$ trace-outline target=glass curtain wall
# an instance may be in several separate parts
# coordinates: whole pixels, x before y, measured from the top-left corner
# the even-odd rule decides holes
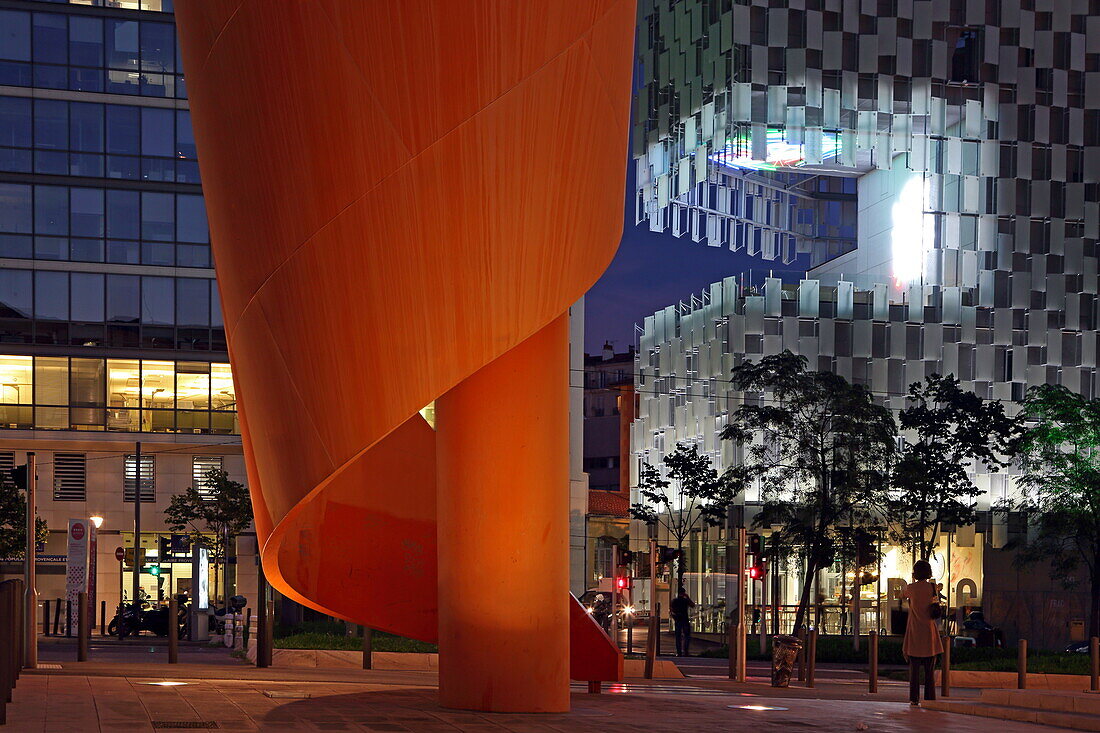
[[[231,370],[229,364],[212,362],[0,355],[0,427],[17,429],[96,430],[131,432],[166,432],[239,434]]]

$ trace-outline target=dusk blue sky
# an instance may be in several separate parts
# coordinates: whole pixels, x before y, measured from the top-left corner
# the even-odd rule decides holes
[[[751,269],[795,269],[796,265],[766,262],[757,257],[749,257],[744,251],[732,252],[728,249],[695,242],[688,236],[677,239],[671,233],[651,233],[646,223],[634,225],[634,161],[629,159],[623,238],[615,258],[605,273],[586,295],[585,349],[587,353],[598,353],[605,341],[612,341],[616,351],[624,351],[634,343],[634,323],[641,324],[644,318],[659,309],[688,298],[724,277]]]

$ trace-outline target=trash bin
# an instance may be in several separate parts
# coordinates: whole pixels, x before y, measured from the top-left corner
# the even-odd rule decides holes
[[[779,635],[772,638],[772,671],[771,686],[776,687],[787,688],[789,684],[796,660],[802,648],[802,641],[797,637],[790,635]]]

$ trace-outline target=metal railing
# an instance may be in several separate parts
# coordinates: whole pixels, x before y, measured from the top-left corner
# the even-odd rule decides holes
[[[24,664],[24,582],[20,578],[0,582],[0,725],[6,724],[6,704],[12,700],[13,691]]]

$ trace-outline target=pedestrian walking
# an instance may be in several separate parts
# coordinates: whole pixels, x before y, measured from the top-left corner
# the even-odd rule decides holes
[[[674,627],[677,656],[682,657],[689,656],[689,650],[691,638],[691,630],[690,611],[696,604],[689,596],[685,588],[681,586],[678,591],[678,595],[670,603],[670,612]]]
[[[903,644],[903,654],[909,664],[910,692],[910,704],[918,707],[920,703],[920,680],[923,673],[926,700],[935,700],[934,668],[937,656],[944,652],[936,620],[941,616],[939,587],[931,581],[932,573],[930,564],[923,559],[914,563],[913,572],[914,581],[905,588],[901,597],[908,600],[909,612]]]
[[[609,603],[603,594],[597,594],[594,601],[593,608],[593,616],[597,623],[604,629],[605,633],[610,633],[610,620],[611,608]]]

